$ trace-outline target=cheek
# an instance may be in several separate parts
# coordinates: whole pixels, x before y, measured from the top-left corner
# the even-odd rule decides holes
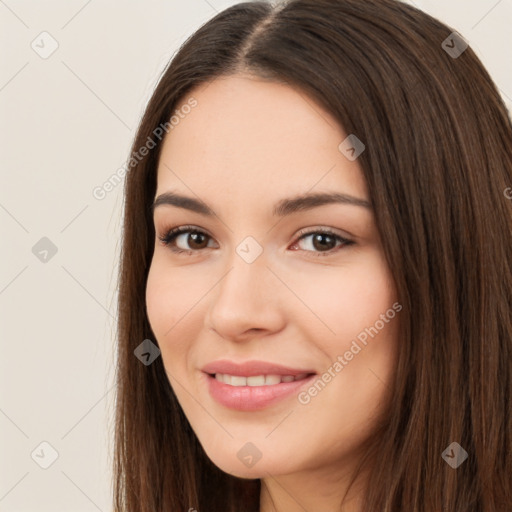
[[[155,255],[148,276],[146,290],[146,309],[149,322],[160,348],[164,362],[177,361],[176,357],[186,352],[189,341],[197,336],[197,332],[202,325],[198,317],[201,313],[199,298],[205,293],[204,282],[201,287],[201,282],[182,269],[173,269],[165,265],[161,256]]]
[[[334,328],[339,335],[336,343],[331,343],[327,350],[334,356],[342,355],[348,364],[343,371],[350,380],[353,387],[359,390],[354,394],[363,402],[373,397],[373,391],[377,391],[383,382],[388,381],[395,365],[399,319],[399,312],[392,306],[398,302],[393,280],[388,268],[380,255],[375,255],[366,266],[356,270],[345,278],[345,293],[340,296],[338,315],[333,311]]]
[[[330,322],[337,334],[324,343],[325,352],[329,354],[332,363],[330,371],[336,375],[321,393],[315,406],[319,414],[333,419],[334,424],[343,425],[347,438],[367,435],[371,430],[375,416],[385,409],[396,363],[400,314],[394,284],[386,266],[380,258],[376,258],[373,262],[344,276],[343,282],[338,282],[338,286],[344,286],[343,291],[335,294],[331,288],[331,296],[339,297],[336,306],[330,306]],[[337,372],[333,366],[335,361],[340,362],[339,356],[341,356],[342,369]],[[338,409],[327,413],[328,404],[338,403]]]
[[[381,314],[385,314],[396,300],[393,280],[387,266],[380,253],[367,251],[363,254],[354,254],[350,262],[343,266],[319,266],[313,271],[287,271],[283,279],[301,300],[291,300],[287,303],[296,310],[295,316],[304,328],[309,328],[309,337],[313,340],[324,340],[320,343],[326,347],[340,348],[345,340],[351,340],[366,328],[373,326],[379,319]]]
[[[162,271],[155,255],[149,271],[146,288],[146,308],[148,319],[154,334],[160,339],[163,333],[170,328],[176,322],[173,294],[170,293],[171,288],[168,286],[170,278],[167,274]]]
[[[146,304],[148,316],[155,335],[163,334],[171,335],[170,329],[175,329],[180,321],[188,312],[192,312],[193,306],[206,291],[205,283],[191,270],[193,266],[173,268],[166,259],[165,251],[157,248],[149,270],[146,288]]]
[[[358,264],[335,268],[327,268],[325,272],[316,274],[314,281],[296,277],[295,285],[307,300],[307,305],[316,315],[309,314],[301,324],[306,335],[326,356],[325,371],[331,371],[325,378],[328,383],[325,390],[317,393],[323,397],[314,400],[318,409],[319,417],[338,416],[328,404],[339,403],[340,422],[351,424],[345,416],[348,410],[355,421],[382,400],[381,392],[385,389],[383,382],[389,382],[395,366],[400,309],[392,276],[382,256],[378,252],[358,257]],[[316,396],[317,390],[312,390],[312,396]],[[363,403],[367,409],[361,409]],[[318,390],[324,389],[318,385]]]

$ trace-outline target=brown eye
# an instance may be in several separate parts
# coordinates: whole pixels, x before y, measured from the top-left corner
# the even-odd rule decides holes
[[[199,229],[188,226],[181,226],[181,227],[169,230],[164,236],[159,237],[163,244],[169,247],[173,252],[180,253],[185,252],[190,253],[199,251],[206,248],[211,237],[207,234]]]
[[[201,249],[206,247],[207,245],[207,237],[208,236],[203,233],[197,232],[190,232],[187,237],[184,238],[186,242],[184,243],[192,244],[189,246],[193,249]],[[206,239],[206,243],[205,245],[205,241]]]
[[[354,242],[343,237],[329,230],[317,230],[303,233],[293,247],[297,247],[302,240],[310,239],[311,241],[303,245],[310,248],[302,249],[308,252],[313,252],[317,256],[326,256],[335,252],[336,247],[340,248],[346,246],[354,244]]]
[[[212,238],[208,234],[201,230],[192,226],[182,226],[167,231],[165,235],[159,237],[162,243],[175,253],[182,253],[193,254],[209,247],[208,243]],[[329,230],[317,230],[304,233],[303,231],[300,237],[291,248],[293,249],[298,248],[307,252],[311,252],[316,256],[327,256],[332,254],[343,247],[354,244],[354,242],[345,238],[340,235]],[[306,248],[300,248],[300,241],[311,239],[308,243],[303,244]]]

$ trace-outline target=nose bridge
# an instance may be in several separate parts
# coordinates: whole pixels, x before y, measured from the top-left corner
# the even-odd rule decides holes
[[[279,324],[279,318],[280,314],[277,306],[275,288],[275,278],[267,267],[268,262],[263,251],[263,247],[254,240],[244,239],[226,260],[226,268],[214,294],[209,311],[208,320],[211,326],[220,334],[226,337],[235,337],[248,329],[275,329]]]
[[[259,302],[267,300],[270,296],[268,292],[267,286],[271,285],[270,280],[272,275],[267,266],[267,259],[262,246],[258,244],[261,249],[260,251],[253,241],[242,241],[235,249],[227,260],[227,273],[219,284],[218,299],[226,300],[229,302],[233,301],[239,301],[239,305],[244,308],[244,304],[250,304],[257,306]],[[232,305],[237,305],[237,302]]]

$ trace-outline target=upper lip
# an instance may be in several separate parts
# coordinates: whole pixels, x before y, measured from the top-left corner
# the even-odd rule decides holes
[[[214,374],[218,373],[244,377],[263,375],[291,375],[295,376],[305,374],[312,374],[317,373],[310,369],[299,369],[287,367],[271,362],[253,360],[237,363],[227,360],[218,360],[207,364],[202,369],[203,373]]]

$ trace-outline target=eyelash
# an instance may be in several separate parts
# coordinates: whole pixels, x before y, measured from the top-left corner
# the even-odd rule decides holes
[[[212,237],[202,230],[189,225],[185,225],[173,229],[167,230],[163,236],[158,236],[159,240],[173,252],[176,253],[185,253],[189,255],[200,252],[202,250],[187,250],[179,249],[171,245],[178,235],[185,233],[199,233],[211,239]],[[322,257],[331,255],[339,250],[343,247],[349,246],[356,243],[343,237],[331,230],[327,229],[322,229],[310,230],[304,229],[299,232],[297,240],[293,245],[310,235],[317,234],[321,234],[330,235],[342,243],[337,248],[326,251],[311,251],[307,250],[304,252],[311,252],[315,254],[315,256]]]

